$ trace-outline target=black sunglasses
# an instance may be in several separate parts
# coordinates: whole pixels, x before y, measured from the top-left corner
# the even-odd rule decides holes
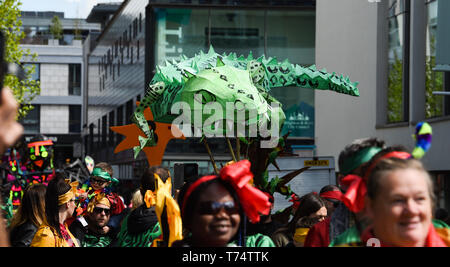
[[[99,214],[103,212],[105,212],[105,215],[109,215],[110,213],[110,209],[95,207],[93,210],[93,212]]]
[[[216,214],[223,208],[229,214],[235,214],[239,212],[239,210],[237,206],[234,201],[221,202],[217,202],[209,201],[207,202],[203,202],[199,203],[199,206],[198,213],[202,215],[211,215]]]
[[[92,177],[91,176],[90,181],[91,183],[102,184],[107,183],[107,181],[105,180]]]

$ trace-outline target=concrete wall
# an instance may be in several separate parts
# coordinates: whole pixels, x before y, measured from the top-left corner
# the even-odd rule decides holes
[[[315,124],[316,142],[317,149],[316,154],[322,156],[334,156],[336,160],[341,150],[356,138],[375,136],[376,112],[376,93],[377,41],[377,4],[359,0],[317,0],[316,29],[316,64],[318,69],[326,68],[328,72],[334,72],[350,77],[351,81],[359,81],[360,98],[327,91],[316,91],[315,100],[316,120]]]
[[[41,105],[40,129],[41,133],[46,134],[69,134],[69,107],[66,105]]]
[[[41,92],[40,96],[68,96],[69,72],[68,64],[40,64]]]

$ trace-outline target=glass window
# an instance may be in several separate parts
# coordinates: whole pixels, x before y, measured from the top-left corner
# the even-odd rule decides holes
[[[72,133],[80,133],[81,131],[81,105],[69,105],[69,132]]]
[[[115,126],[119,126],[124,125],[123,112],[124,114],[124,106],[122,105],[123,106],[119,106],[117,110],[117,121]],[[117,145],[123,140],[124,136],[120,134],[115,133],[115,137],[116,141],[115,145]]]
[[[265,54],[269,57],[275,57],[281,61],[287,59],[292,63],[309,66],[315,64],[315,11],[311,10],[266,11],[261,10],[201,9],[155,9],[157,28],[157,42],[155,51],[156,65],[163,65],[165,60],[178,59],[183,54],[190,58],[202,50],[206,53],[209,49],[209,43],[213,46],[215,51],[220,54],[233,52],[237,54],[247,56],[250,50],[255,58]],[[314,138],[314,90],[291,87],[292,88],[273,88],[271,92],[282,104],[287,117],[283,132],[291,131],[291,137],[299,137]],[[301,25],[301,27],[292,27],[292,25]]]
[[[30,76],[31,80],[38,81],[40,81],[40,64],[38,63],[24,63],[23,66],[25,70],[30,70],[28,69],[34,68],[34,73]]]
[[[280,61],[288,59],[290,63],[298,64],[304,66],[309,66],[315,64],[315,25],[316,17],[314,11],[267,11],[267,52],[268,56],[277,58]],[[294,87],[281,87],[277,88],[272,88],[271,93],[283,106],[283,110],[286,116],[286,120],[282,132],[282,136],[291,130],[290,137],[314,138],[315,107],[314,109],[315,94],[314,90],[310,89]],[[301,27],[293,27],[290,25],[301,25]]]
[[[218,54],[234,52],[238,55],[242,55],[247,56],[250,50],[255,57],[258,57],[264,54],[264,11],[238,10],[211,10],[211,19],[210,42]]]
[[[426,118],[429,118],[441,116],[444,114],[444,97],[441,95],[433,95],[433,91],[444,91],[444,72],[438,72],[432,70],[436,67],[436,44],[437,22],[437,14],[438,10],[437,7],[438,1],[429,1],[427,4],[427,12],[428,18],[427,18],[426,53],[426,112]]]
[[[28,113],[25,118],[24,118],[19,122],[23,125],[25,134],[36,134],[40,133],[40,105],[33,105],[34,108],[30,111]]]
[[[131,117],[134,111],[133,100],[129,100],[125,105],[125,118],[126,124],[131,124]]]
[[[408,92],[409,88],[405,88],[405,86],[408,81],[407,77],[408,73],[403,71],[409,67],[405,65],[405,49],[408,48],[409,42],[405,39],[406,27],[407,27],[406,23],[407,9],[404,0],[389,0],[389,10],[388,25],[389,29],[388,34],[388,90],[387,94],[388,102],[388,123],[407,121],[408,117]]]
[[[111,111],[109,114],[109,118],[108,137],[109,145],[113,146],[114,144],[114,133],[109,127],[115,126],[114,123],[115,116],[114,111]]]
[[[291,132],[289,137],[295,137],[314,138],[315,119],[314,96],[314,90],[295,87],[281,87],[271,89],[271,95],[277,99],[283,105],[282,107],[285,114],[286,118],[281,135]]]
[[[157,36],[155,54],[156,52],[156,65],[162,65],[167,60],[177,59],[178,61],[180,55],[185,55],[188,57],[192,57],[201,50],[207,50],[208,42],[208,38],[207,34],[209,22],[208,19],[208,10],[170,9],[157,9],[156,12]]]
[[[315,11],[267,11],[267,54],[271,57],[275,57],[280,60],[288,59],[292,63],[309,66],[315,64],[315,42],[316,20]],[[292,27],[292,25],[300,25],[297,27]]]
[[[81,64],[69,64],[69,95],[81,95]]]
[[[101,137],[102,146],[106,146],[107,142],[107,117],[105,114],[102,118],[102,132]]]

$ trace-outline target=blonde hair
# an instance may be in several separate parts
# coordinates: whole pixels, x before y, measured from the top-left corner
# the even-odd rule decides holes
[[[136,209],[138,207],[144,203],[143,200],[143,198],[140,190],[138,189],[133,193],[131,201],[132,206],[132,210]]]
[[[374,167],[369,176],[367,186],[367,194],[370,199],[374,199],[378,196],[380,189],[380,179],[390,172],[398,170],[413,169],[421,172],[425,174],[426,180],[428,187],[429,195],[434,208],[436,197],[434,191],[434,187],[433,182],[429,174],[420,161],[413,158],[409,159],[389,158],[382,160]]]

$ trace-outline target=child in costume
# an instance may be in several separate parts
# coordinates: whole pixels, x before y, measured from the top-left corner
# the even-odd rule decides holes
[[[112,186],[117,185],[119,181],[115,178],[112,177],[113,173],[113,169],[107,162],[101,162],[96,164],[93,170],[90,178],[88,182],[82,185],[82,186],[79,190],[79,195],[77,213],[78,216],[85,214],[87,208],[90,201],[99,194],[103,193],[110,203],[111,213],[111,217],[108,226],[118,229],[120,222],[122,218],[122,211],[126,208],[122,200],[117,193],[112,191]]]

